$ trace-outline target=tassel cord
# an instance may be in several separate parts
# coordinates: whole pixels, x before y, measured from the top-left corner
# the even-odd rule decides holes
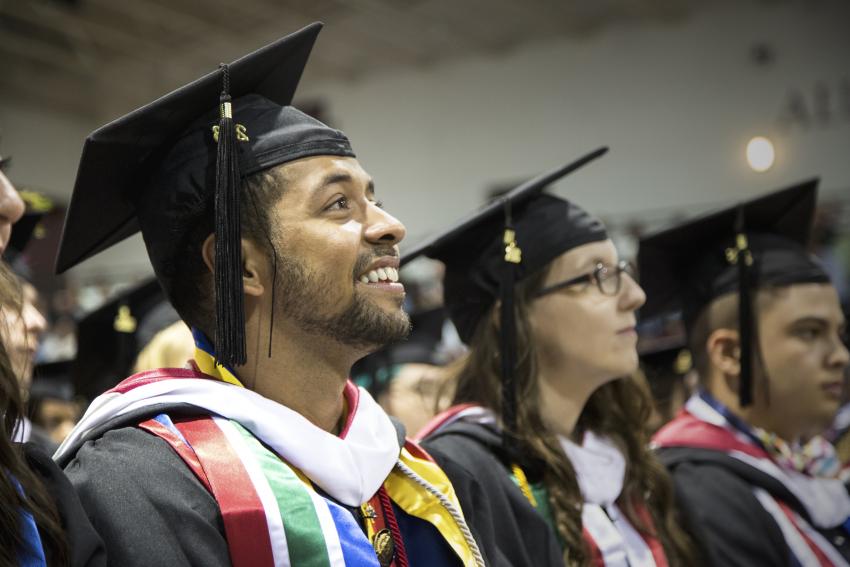
[[[236,130],[232,115],[229,91],[229,67],[223,65],[223,91],[220,99],[221,113],[219,124],[216,167],[215,206],[215,275],[216,325],[215,342],[217,362],[232,368],[246,363],[244,296],[242,276],[240,209],[239,205],[241,180],[238,161]]]

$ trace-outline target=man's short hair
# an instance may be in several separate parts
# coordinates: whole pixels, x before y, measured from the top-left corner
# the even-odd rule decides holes
[[[166,294],[183,321],[191,327],[197,327],[210,337],[215,335],[215,304],[213,278],[202,257],[202,246],[207,237],[214,232],[214,206],[209,206],[188,231],[185,239],[177,247],[175,254],[180,260],[173,276],[165,286]],[[244,180],[241,187],[240,214],[242,236],[250,239],[268,253],[272,254],[271,227],[269,211],[282,195],[286,178],[279,167],[252,175]]]
[[[738,308],[739,304],[739,295],[736,291],[721,296],[713,301],[701,311],[688,331],[688,346],[691,353],[694,367],[698,374],[700,383],[703,384],[708,374],[710,363],[707,347],[707,342],[712,333],[719,329],[728,329],[739,330]],[[756,292],[755,301],[756,307],[754,315],[757,319],[759,311],[769,308],[782,290],[790,286],[769,286],[760,289]]]

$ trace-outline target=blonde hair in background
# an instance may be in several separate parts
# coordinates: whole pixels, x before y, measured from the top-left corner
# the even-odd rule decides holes
[[[187,361],[194,357],[195,345],[191,331],[183,321],[179,320],[158,332],[142,350],[137,357],[133,372],[135,373],[160,368],[177,368],[184,367]]]

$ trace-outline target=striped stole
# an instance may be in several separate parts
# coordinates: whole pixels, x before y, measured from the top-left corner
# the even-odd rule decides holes
[[[317,492],[306,478],[272,453],[238,423],[219,417],[207,417],[172,420],[164,413],[142,423],[139,427],[167,441],[219,503],[232,564],[236,567],[273,567],[294,565],[309,567],[354,566],[378,567],[379,563],[372,546],[350,512]]]

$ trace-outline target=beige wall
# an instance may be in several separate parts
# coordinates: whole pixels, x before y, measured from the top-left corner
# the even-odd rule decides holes
[[[651,25],[623,24],[583,39],[541,42],[495,58],[470,57],[424,70],[406,70],[353,82],[303,82],[300,98],[322,97],[329,103],[332,120],[349,134],[365,167],[372,173],[388,209],[407,223],[411,242],[478,205],[489,185],[525,178],[602,144],[611,145],[611,154],[561,186],[560,191],[600,214],[619,219],[635,214],[658,217],[680,208],[690,210],[763,191],[818,173],[827,192],[850,191],[850,107],[826,126],[780,130],[777,121],[791,90],[800,90],[810,106],[814,84],[822,82],[836,91],[842,80],[850,83],[850,4],[839,0],[801,2],[733,2],[701,10],[685,21]],[[61,199],[70,193],[84,134],[98,126],[36,109],[0,105],[0,149],[16,158],[12,176],[18,183],[34,185]],[[85,279],[101,272],[132,277],[150,269],[138,238],[85,263],[75,270]],[[761,175],[750,171],[744,160],[744,144],[755,134],[772,136],[779,155],[774,169]],[[775,48],[776,60],[770,67],[757,68],[748,55],[755,41],[767,41]]]

